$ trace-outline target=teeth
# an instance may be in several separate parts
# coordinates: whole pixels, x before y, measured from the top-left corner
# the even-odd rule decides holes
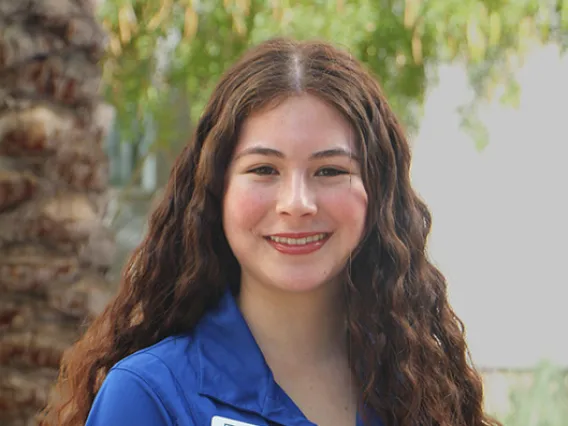
[[[323,233],[322,234],[318,234],[304,238],[295,239],[282,237],[270,236],[269,237],[272,241],[283,244],[292,245],[303,245],[314,242],[319,241],[325,238],[327,234]]]

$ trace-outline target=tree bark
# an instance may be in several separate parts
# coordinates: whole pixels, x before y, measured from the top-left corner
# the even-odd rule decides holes
[[[37,424],[37,414],[45,405],[48,392],[56,377],[63,351],[77,339],[83,324],[102,309],[112,292],[106,277],[113,258],[114,240],[102,221],[107,202],[108,164],[103,145],[112,117],[112,110],[100,99],[101,68],[100,63],[105,47],[105,35],[95,19],[94,2],[86,0],[0,0],[0,424],[6,426]]]

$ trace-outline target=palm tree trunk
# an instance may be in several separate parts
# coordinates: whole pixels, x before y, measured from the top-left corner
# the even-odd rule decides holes
[[[36,415],[45,405],[48,392],[56,376],[62,353],[77,337],[85,320],[99,312],[109,298],[110,290],[106,275],[112,260],[114,240],[101,221],[106,207],[108,166],[103,144],[111,119],[110,109],[101,102],[99,91],[101,76],[100,60],[104,51],[104,33],[95,20],[94,5],[88,0],[0,0],[0,426],[36,425]]]

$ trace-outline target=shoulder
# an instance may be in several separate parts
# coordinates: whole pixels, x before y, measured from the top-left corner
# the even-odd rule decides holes
[[[141,426],[173,426],[177,424],[176,418],[172,411],[168,408],[168,404],[144,378],[128,370],[118,368],[110,371],[96,396],[87,419],[86,426],[114,426],[130,424],[135,424]]]
[[[193,383],[196,378],[198,367],[198,358],[194,350],[194,343],[189,335],[169,337],[148,348],[138,351],[122,360],[115,365],[111,370],[127,370],[140,376],[150,383],[160,388],[172,381],[178,382],[179,381]]]
[[[116,370],[127,371],[138,376],[154,389],[157,394],[170,401],[174,398],[192,399],[196,396],[198,385],[199,360],[195,348],[195,344],[192,338],[187,335],[169,337],[148,348],[139,351],[122,360],[113,367],[111,371]]]
[[[197,368],[191,338],[186,335],[167,338],[151,347],[138,351],[117,363],[108,373],[92,407],[87,426],[130,424],[147,425],[169,425],[188,424],[185,418],[190,401],[197,396]]]

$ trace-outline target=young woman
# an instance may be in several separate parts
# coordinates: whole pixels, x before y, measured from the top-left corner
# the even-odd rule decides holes
[[[102,426],[134,425],[233,426],[260,425],[478,426],[499,424],[483,414],[481,378],[470,364],[462,325],[448,304],[445,277],[428,261],[425,250],[431,222],[429,211],[410,186],[410,146],[377,83],[352,56],[325,43],[277,39],[263,43],[247,53],[219,82],[191,140],[176,162],[162,200],[150,220],[148,235],[132,256],[115,299],[64,359],[58,385],[59,397],[48,410],[48,424]]]

